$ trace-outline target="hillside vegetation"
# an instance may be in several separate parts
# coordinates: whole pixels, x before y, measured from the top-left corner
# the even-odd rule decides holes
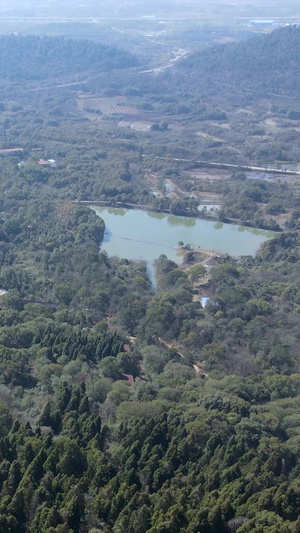
[[[111,47],[85,40],[74,40],[61,37],[45,37],[14,35],[0,36],[0,78],[14,80],[40,80],[90,71],[106,71],[114,69],[121,69],[137,65],[137,59],[129,53]]]
[[[178,71],[189,77],[183,80],[187,85],[191,85],[191,79],[202,87],[207,87],[210,83],[221,82],[247,89],[272,92],[277,91],[295,97],[300,80],[300,28],[295,26],[289,26],[261,36],[241,42],[211,47],[194,54],[182,61],[177,65]]]

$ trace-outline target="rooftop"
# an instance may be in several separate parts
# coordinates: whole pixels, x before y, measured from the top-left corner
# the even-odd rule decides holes
[[[133,375],[123,373],[122,375],[124,380],[128,382],[130,385],[134,385],[135,381]]]

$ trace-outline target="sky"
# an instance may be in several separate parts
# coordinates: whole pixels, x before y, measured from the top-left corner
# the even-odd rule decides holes
[[[203,0],[61,0],[0,0],[0,16],[2,23],[7,19],[9,28],[13,28],[14,22],[19,22],[25,19],[40,23],[55,22],[65,22],[77,20],[81,22],[89,20],[94,22],[126,19],[171,20],[185,20],[197,23],[214,23],[218,25],[234,23],[235,20],[243,20],[259,18],[277,20],[281,22],[300,22],[300,8],[299,1],[291,0],[280,1],[262,0],[217,0],[213,1]]]

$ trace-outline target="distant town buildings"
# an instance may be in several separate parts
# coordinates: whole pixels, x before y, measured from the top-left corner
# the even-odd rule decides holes
[[[252,25],[261,26],[271,26],[275,24],[275,22],[274,20],[266,19],[253,19],[248,22]]]
[[[14,147],[16,148],[4,148],[0,149],[0,156],[8,156],[24,152],[24,148],[18,147]],[[57,163],[55,159],[47,159],[47,160],[40,158],[37,162],[39,166],[50,167],[56,167]],[[27,161],[23,160],[22,160],[18,162],[18,167],[22,167],[26,165]],[[41,149],[40,148],[33,148],[32,151],[36,151]]]
[[[300,19],[288,19],[276,17],[276,19],[266,19],[260,18],[250,19],[242,18],[233,20],[234,24],[242,25],[251,26],[255,28],[263,30],[269,28],[277,28],[292,25],[296,25],[300,23]]]
[[[57,165],[57,164],[56,160],[52,159],[45,160],[43,159],[39,159],[37,162],[37,164],[43,167],[56,167]],[[18,166],[21,167],[27,166],[26,165],[27,161],[23,160],[19,162],[18,161]]]

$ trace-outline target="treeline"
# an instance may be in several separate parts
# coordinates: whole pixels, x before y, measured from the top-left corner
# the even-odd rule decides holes
[[[24,298],[28,300],[42,299],[54,303],[85,310],[95,318],[101,319],[105,314],[113,313],[127,305],[127,298],[147,299],[151,293],[151,286],[148,280],[145,266],[141,264],[131,264],[127,261],[111,260],[103,253],[98,252],[104,233],[104,222],[89,208],[69,203],[55,203],[36,199],[21,203],[12,210],[10,202],[5,202],[0,235],[2,246],[0,260],[0,285],[7,290],[15,290]]]
[[[268,183],[267,181],[247,179],[243,172],[234,172],[232,176],[233,182],[227,184],[227,189],[223,204],[219,213],[219,219],[225,221],[232,218],[237,220],[246,225],[278,231],[282,230],[275,218],[279,215],[283,215],[292,211],[298,208],[299,200],[285,184],[275,183]],[[237,188],[236,181],[240,181]]]
[[[12,35],[1,35],[0,40],[0,78],[14,81],[25,80],[29,81],[49,79],[53,79],[58,76],[66,77],[72,75],[90,71],[105,71],[132,67],[138,64],[137,58],[128,52],[90,41],[66,39],[62,37],[47,37]]]
[[[299,436],[295,429],[299,404],[299,375],[258,381],[229,378],[205,383],[194,378],[173,365],[174,369],[161,375],[159,390],[161,401],[140,399],[134,410],[130,401],[120,404],[118,415],[119,424],[113,433],[118,446],[106,447],[112,437],[98,415],[94,414],[84,385],[64,386],[58,389],[54,401],[46,405],[35,429],[12,420],[6,407],[1,404],[0,473],[1,500],[0,531],[7,533],[72,533],[88,531],[122,533],[165,533],[190,532],[221,533],[263,531],[267,533],[296,533],[299,528],[299,487],[297,463]],[[170,397],[172,384],[177,388],[177,400]],[[138,410],[144,415],[137,421]],[[168,390],[169,400],[163,399]]]
[[[226,91],[226,84],[240,89],[253,90],[258,92],[278,92],[282,94],[295,95],[299,84],[299,67],[300,29],[296,26],[289,26],[274,31],[266,35],[261,35],[242,42],[210,47],[187,58],[176,64],[179,73],[184,72],[183,82],[189,85],[193,82],[195,89],[207,88],[209,84],[220,83],[219,90]]]

